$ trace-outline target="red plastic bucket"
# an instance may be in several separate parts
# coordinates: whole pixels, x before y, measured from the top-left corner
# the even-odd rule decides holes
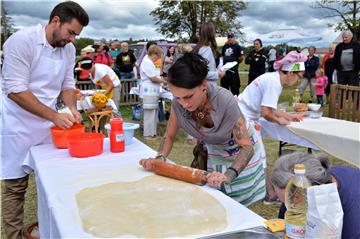
[[[76,157],[81,158],[95,156],[101,154],[103,151],[103,141],[105,137],[103,134],[99,133],[84,133],[80,134],[71,136],[68,137],[68,146],[69,152],[72,157]]]
[[[54,145],[58,148],[67,148],[67,142],[68,142],[67,138],[70,136],[76,135],[80,134],[84,132],[84,125],[80,124],[74,124],[71,128],[67,129],[63,129],[57,126],[55,126],[51,127],[51,132],[52,138]]]

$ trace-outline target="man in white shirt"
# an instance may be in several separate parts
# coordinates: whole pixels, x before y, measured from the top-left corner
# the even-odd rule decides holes
[[[0,177],[3,181],[2,196],[2,217],[6,238],[22,238],[24,207],[24,197],[28,184],[28,172],[22,165],[28,154],[30,147],[36,145],[51,143],[50,127],[54,125],[64,128],[69,128],[76,122],[80,122],[82,118],[76,108],[75,83],[73,73],[73,68],[75,61],[75,46],[70,44],[89,22],[88,15],[80,5],[71,1],[59,3],[53,10],[49,19],[49,23],[45,26],[40,25],[16,32],[4,43],[4,59],[2,71],[1,120],[0,124],[1,130],[1,168]],[[66,113],[62,114],[55,112],[55,105],[59,97],[70,108],[72,115]]]

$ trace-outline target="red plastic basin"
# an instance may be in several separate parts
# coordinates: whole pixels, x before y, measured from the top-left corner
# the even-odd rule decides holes
[[[52,138],[54,145],[58,148],[67,148],[68,144],[67,146],[68,140],[66,139],[70,136],[77,135],[83,133],[84,133],[84,125],[80,124],[74,124],[71,128],[67,129],[63,129],[57,126],[55,126],[51,127],[51,132]]]
[[[80,134],[71,136],[68,137],[68,146],[69,152],[72,157],[76,157],[81,158],[95,156],[101,154],[103,151],[103,141],[105,137],[103,134],[99,133],[84,133]]]

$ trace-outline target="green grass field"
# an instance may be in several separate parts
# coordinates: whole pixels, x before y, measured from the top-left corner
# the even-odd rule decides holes
[[[192,153],[193,145],[189,145],[185,143],[186,139],[186,134],[181,130],[177,137],[172,151],[169,158],[179,164],[189,166],[193,158]],[[30,178],[29,188],[26,194],[25,213],[25,225],[31,224],[33,222],[37,221],[37,201],[36,188],[33,173]],[[251,210],[267,219],[277,217],[278,206],[266,206],[261,203],[263,202],[258,202],[250,207]],[[271,168],[278,157],[278,142],[264,137],[264,141],[266,149],[268,166]],[[289,88],[285,88],[282,93],[279,102],[289,102],[289,106],[292,102],[292,96],[297,86]],[[160,137],[156,140],[148,141],[144,140],[139,129],[135,133],[135,137],[136,137],[143,142],[148,145],[156,151],[158,148],[160,141]],[[131,107],[122,107],[121,110],[123,117],[126,121],[131,121]],[[164,124],[159,124],[158,131],[158,135],[163,135],[165,131],[166,125]],[[242,87],[241,91],[242,91],[247,81],[247,75],[241,75]],[[332,158],[333,164],[337,164],[348,165],[342,161]],[[304,99],[306,102],[309,98],[309,94],[307,89]],[[328,105],[324,106],[324,116],[326,116]],[[246,66],[240,65],[241,71],[246,70]],[[294,147],[298,150],[307,150],[304,148]],[[2,238],[6,238],[3,235]]]

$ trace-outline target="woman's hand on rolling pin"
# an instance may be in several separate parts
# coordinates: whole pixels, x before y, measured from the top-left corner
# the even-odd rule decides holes
[[[153,162],[159,160],[154,158],[149,158],[147,159],[141,159],[139,162],[140,165],[143,166],[145,170],[147,170],[151,171],[153,167]]]
[[[224,183],[229,183],[229,181],[225,174],[214,171],[206,176],[207,181],[208,185],[212,186],[213,187],[220,188],[221,184]]]

